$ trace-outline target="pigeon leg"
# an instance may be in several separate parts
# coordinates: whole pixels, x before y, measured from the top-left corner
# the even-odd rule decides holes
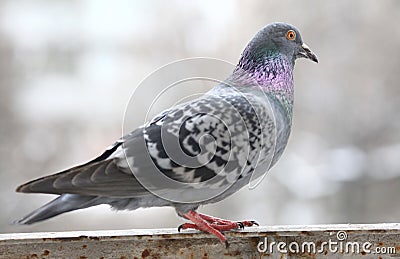
[[[179,226],[178,229],[179,233],[181,229],[194,229],[210,233],[214,235],[219,238],[222,243],[225,243],[226,247],[228,244],[226,238],[220,231],[228,231],[234,229],[242,229],[246,226],[260,225],[254,221],[244,221],[238,222],[222,219],[215,217],[195,212],[192,210],[187,213],[182,215],[186,218],[192,221],[194,223],[185,223]]]
[[[193,224],[191,223],[185,223],[178,227],[178,231],[189,228],[195,229],[206,232],[212,234],[218,238],[226,247],[228,247],[228,243],[226,238],[213,224],[213,226],[208,222],[202,218],[199,214],[192,210],[191,210],[187,213],[181,215],[183,216],[189,220],[193,222]]]

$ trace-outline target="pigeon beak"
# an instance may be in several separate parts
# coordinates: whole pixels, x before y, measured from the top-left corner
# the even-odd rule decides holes
[[[317,57],[310,49],[305,43],[302,43],[302,45],[300,47],[299,55],[302,57],[309,59],[317,63],[318,63],[318,61]]]

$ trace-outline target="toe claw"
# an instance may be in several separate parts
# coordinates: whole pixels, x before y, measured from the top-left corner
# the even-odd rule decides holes
[[[229,247],[229,243],[226,239],[225,241],[225,248],[228,249]]]
[[[250,222],[254,225],[259,226],[259,223],[253,220],[251,221]]]
[[[181,231],[183,228],[184,224],[182,224],[178,226],[178,232],[182,232]]]
[[[237,222],[238,226],[238,229],[244,229],[244,225],[243,222]]]

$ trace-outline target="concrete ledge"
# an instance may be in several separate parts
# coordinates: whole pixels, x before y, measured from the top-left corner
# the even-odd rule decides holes
[[[383,224],[350,224],[328,225],[294,226],[274,226],[252,227],[242,231],[225,232],[231,247],[227,249],[213,236],[195,231],[185,231],[179,234],[176,229],[165,229],[97,231],[0,234],[0,258],[175,258],[295,258],[352,258],[356,257],[371,258],[400,258],[400,223]]]

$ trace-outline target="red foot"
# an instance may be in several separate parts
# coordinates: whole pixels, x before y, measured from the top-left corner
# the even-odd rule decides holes
[[[237,222],[218,218],[198,213],[192,210],[187,213],[182,215],[186,218],[192,221],[194,223],[184,223],[178,227],[178,232],[182,229],[195,229],[209,233],[214,235],[223,243],[228,247],[228,243],[226,237],[220,231],[226,231],[234,229],[242,229],[246,226],[259,225],[254,221],[247,221]]]
[[[260,225],[255,221],[242,221],[238,222],[222,219],[215,217],[199,213],[198,213],[201,218],[212,224],[219,225],[219,226],[222,225],[229,226],[232,228],[222,229],[219,230],[223,230],[240,229],[244,229],[244,227],[250,227],[254,225]]]

